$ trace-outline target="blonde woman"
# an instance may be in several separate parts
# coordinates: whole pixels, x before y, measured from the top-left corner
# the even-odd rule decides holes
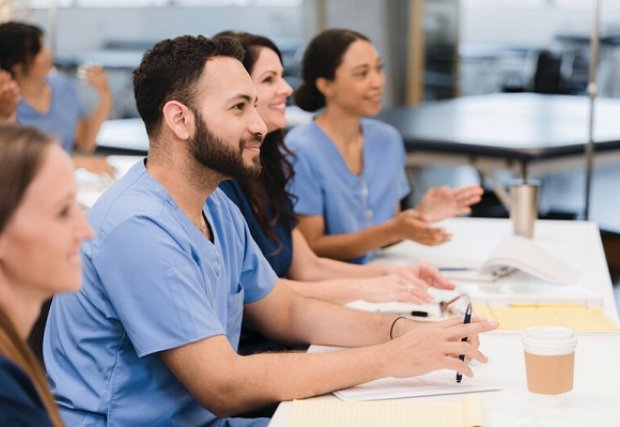
[[[0,125],[0,238],[0,425],[39,426],[63,426],[62,422],[42,370],[25,341],[39,313],[42,302],[57,292],[77,291],[81,282],[81,267],[79,251],[81,241],[91,237],[93,232],[76,204],[75,197],[76,188],[71,161],[58,143],[36,130],[9,124]]]

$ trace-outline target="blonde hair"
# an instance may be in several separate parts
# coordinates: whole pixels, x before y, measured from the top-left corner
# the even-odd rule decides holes
[[[36,174],[43,160],[47,148],[55,143],[52,138],[34,129],[15,125],[0,125],[0,234],[19,205],[27,188]],[[60,427],[64,425],[46,379],[44,372],[35,356],[18,334],[15,326],[3,309],[0,302],[0,354],[14,362],[18,366],[29,376],[45,408],[53,426]]]

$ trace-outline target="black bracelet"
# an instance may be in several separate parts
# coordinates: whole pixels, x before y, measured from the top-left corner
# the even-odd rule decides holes
[[[398,320],[402,319],[406,319],[407,318],[403,316],[399,316],[394,319],[391,325],[389,333],[390,340],[394,339],[393,334],[393,330],[395,325]]]

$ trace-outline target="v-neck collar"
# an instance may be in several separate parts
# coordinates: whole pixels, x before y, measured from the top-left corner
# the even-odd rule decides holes
[[[367,168],[366,164],[367,154],[367,146],[368,146],[365,135],[367,133],[365,128],[364,121],[360,121],[360,126],[363,139],[362,154],[362,167],[359,174],[353,173],[347,164],[342,154],[336,145],[326,132],[314,120],[311,125],[315,126],[322,136],[324,146],[329,150],[328,155],[332,158],[337,159],[336,161],[340,163],[341,169],[346,172],[347,176],[356,180],[358,180],[364,177]]]
[[[212,235],[213,241],[209,240],[194,224],[191,220],[179,206],[165,187],[149,174],[144,160],[141,167],[152,188],[163,197],[168,205],[172,210],[172,214],[178,219],[180,224],[189,236],[196,242],[204,241],[216,248],[219,240],[217,231],[214,225],[213,218],[208,207],[209,198],[213,196],[212,192],[203,205],[202,212],[207,222]]]

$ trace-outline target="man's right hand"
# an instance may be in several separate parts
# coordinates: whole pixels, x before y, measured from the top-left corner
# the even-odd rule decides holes
[[[462,318],[456,317],[444,321],[432,323],[419,323],[403,319],[398,327],[401,335],[395,334],[396,338],[386,343],[391,348],[388,352],[390,360],[386,363],[387,369],[386,376],[401,377],[419,376],[440,369],[448,369],[459,372],[468,377],[473,377],[473,372],[466,362],[459,359],[458,355],[465,355],[466,360],[473,359],[485,364],[488,358],[478,350],[479,344],[478,334],[498,328],[498,322],[483,320],[478,320],[465,325]],[[462,341],[462,337],[468,337],[468,341]]]

